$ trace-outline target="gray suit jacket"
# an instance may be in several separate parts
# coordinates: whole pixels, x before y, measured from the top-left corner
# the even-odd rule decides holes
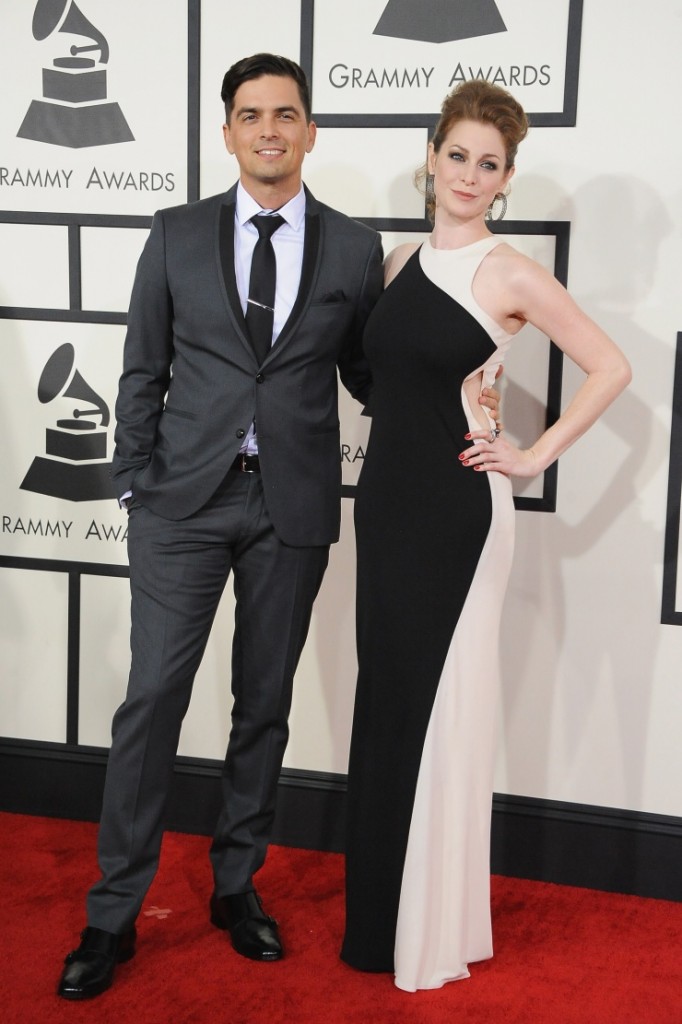
[[[143,505],[165,518],[176,520],[192,515],[205,504],[223,480],[255,416],[258,426],[259,452],[267,505],[279,539],[293,546],[329,544],[339,538],[341,469],[336,370],[353,396],[366,403],[371,382],[361,345],[363,326],[382,288],[381,247],[378,233],[307,196],[303,268],[298,298],[289,318],[263,364],[259,368],[246,329],[237,292],[233,265],[235,186],[226,194],[158,212],[139,262],[131,302],[116,412],[115,449],[112,474],[118,495],[130,489]]]

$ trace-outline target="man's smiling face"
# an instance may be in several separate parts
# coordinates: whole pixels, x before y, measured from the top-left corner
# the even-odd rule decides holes
[[[242,83],[235,94],[229,123],[223,129],[225,143],[229,152],[236,156],[240,169],[241,182],[251,196],[264,207],[273,207],[273,194],[277,196],[277,207],[297,194],[300,188],[302,163],[306,154],[312,150],[316,135],[316,127],[313,122],[308,123],[296,82],[290,77],[265,75]]]

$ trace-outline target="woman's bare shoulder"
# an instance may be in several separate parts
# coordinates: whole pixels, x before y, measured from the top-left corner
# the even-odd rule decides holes
[[[409,242],[399,245],[388,254],[384,262],[384,285],[385,287],[398,275],[414,252],[420,247],[420,243]]]

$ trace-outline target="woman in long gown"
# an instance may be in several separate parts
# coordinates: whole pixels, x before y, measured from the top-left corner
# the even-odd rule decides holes
[[[431,190],[433,231],[423,246],[401,245],[386,260],[385,290],[366,327],[365,349],[373,371],[372,429],[356,497],[358,682],[349,767],[347,854],[347,916],[342,959],[361,970],[395,972],[395,985],[410,992],[468,976],[468,963],[492,957],[489,882],[489,854],[500,614],[513,552],[514,512],[509,475],[532,476],[542,472],[590,426],[630,381],[629,365],[617,346],[582,312],[550,273],[489,232],[485,219],[512,178],[517,146],[528,130],[525,114],[511,94],[485,81],[464,82],[446,98],[428,155],[427,199]],[[558,421],[527,449],[519,449],[501,437],[478,400],[482,388],[491,385],[512,339],[527,321],[534,324],[583,369],[587,377]]]

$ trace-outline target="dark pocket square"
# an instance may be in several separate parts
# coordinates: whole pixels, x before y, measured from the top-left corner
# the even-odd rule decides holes
[[[345,302],[347,298],[345,293],[341,290],[337,290],[335,291],[324,294],[319,300],[320,304],[335,303]]]

